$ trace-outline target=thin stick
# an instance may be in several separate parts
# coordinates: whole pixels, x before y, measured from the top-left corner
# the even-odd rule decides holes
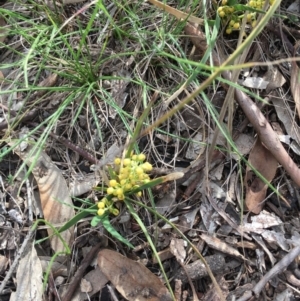
[[[71,300],[73,295],[75,291],[78,287],[80,281],[81,281],[83,274],[92,261],[95,257],[97,253],[100,249],[102,245],[102,243],[100,242],[92,248],[85,258],[83,260],[80,266],[77,270],[69,286],[67,291],[63,296],[61,300],[63,301],[67,301]]]
[[[289,266],[294,260],[294,259],[300,255],[300,246],[298,246],[293,249],[285,256],[272,268],[265,274],[261,280],[257,283],[252,291],[253,291],[257,298],[264,287],[269,280],[270,280]]]

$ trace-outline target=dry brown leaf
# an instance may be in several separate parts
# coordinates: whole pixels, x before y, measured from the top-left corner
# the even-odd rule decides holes
[[[17,285],[17,289],[15,293],[11,296],[10,300],[15,301],[22,300],[27,301],[42,300],[43,288],[43,275],[42,266],[40,261],[38,257],[33,243],[28,249],[26,254],[21,259],[17,270],[16,281]]]
[[[100,291],[105,285],[108,281],[108,280],[100,270],[98,266],[96,268],[84,276],[83,280],[84,279],[90,283],[93,291],[89,292],[89,296],[92,296]],[[85,293],[79,292],[79,287],[78,290],[75,295],[78,295],[80,301],[86,300],[87,296],[87,294]]]
[[[25,161],[28,166],[34,165],[32,173],[38,185],[41,203],[45,220],[54,225],[57,224],[63,224],[71,219],[75,214],[72,201],[67,184],[60,171],[47,154],[42,151],[40,153],[36,148],[36,146],[28,145],[22,152],[17,146],[14,150],[23,161]],[[66,251],[62,241],[56,236],[50,237],[51,246],[55,252],[61,252]],[[74,237],[74,227],[72,227],[61,233],[61,235],[67,245],[71,247]],[[53,231],[48,228],[48,234],[52,235]],[[10,142],[11,147],[15,142]]]
[[[185,245],[184,246],[185,241],[183,239],[173,238],[170,243],[170,250],[171,252],[176,258],[179,263],[183,263],[186,256],[186,252]]]
[[[299,117],[300,117],[300,70],[296,61],[292,61],[291,72],[291,77],[290,81],[291,85],[291,90]],[[296,53],[298,48],[299,50],[300,48],[300,41],[295,45],[294,49],[296,50],[294,52]]]
[[[103,273],[112,283],[122,295],[125,298],[130,301],[167,301],[172,299],[168,291],[159,278],[152,273],[142,264],[129,259],[126,257],[114,251],[104,249],[98,253],[98,265]]]
[[[296,122],[295,121],[295,113],[288,104],[288,102],[282,100],[278,92],[276,90],[272,93],[274,93],[274,97],[272,97],[272,102],[276,111],[277,115],[285,129],[288,135],[292,138],[292,142],[287,141],[289,142],[288,143],[291,148],[296,154],[300,155],[299,147],[300,143],[300,128]]]
[[[70,195],[73,197],[77,197],[81,195],[90,191],[99,184],[101,177],[96,173],[91,174],[85,175],[85,177],[75,178],[75,179],[71,184],[70,182],[69,187]]]
[[[202,234],[200,235],[201,239],[205,241],[208,246],[212,248],[220,251],[231,256],[235,257],[244,261],[247,261],[247,259],[237,250],[221,240],[215,237],[209,236],[211,235]]]
[[[98,293],[99,293],[100,290],[104,288],[108,281],[109,281],[101,271],[99,267],[96,265],[95,269],[92,269],[91,271],[84,275],[84,278],[82,278],[81,285],[77,285],[77,289],[75,291],[72,295],[72,297],[69,301],[78,301],[91,300],[87,297],[91,297]],[[63,296],[62,299],[63,301],[66,296],[66,293],[70,290],[72,290],[72,282],[59,287],[59,292],[60,296]],[[89,286],[88,292],[83,292],[82,288],[82,284],[83,282]],[[95,259],[96,261],[96,256]]]
[[[6,270],[9,263],[9,259],[6,256],[0,255],[0,275],[3,275]]]
[[[158,190],[159,192],[156,203],[156,209],[158,213],[163,214],[171,212],[173,209],[174,211],[174,205],[176,201],[176,187],[174,183],[170,183],[170,185],[164,187],[168,187],[168,189],[162,189]],[[161,186],[158,187],[158,188],[159,189]]]
[[[286,82],[286,80],[279,70],[276,66],[269,66],[268,70],[265,74],[263,78],[264,80],[269,81],[269,83],[266,89],[266,93],[270,93],[268,92],[271,91],[275,89],[283,86]]]
[[[262,209],[263,205],[263,200],[265,199],[267,188],[268,186],[256,175],[252,169],[247,165],[245,180],[246,192],[246,197],[245,202],[248,210],[258,215]],[[248,161],[268,182],[271,182],[275,175],[277,169],[278,163],[277,161],[268,149],[263,146],[259,138],[257,138],[256,142],[253,148],[250,153]]]

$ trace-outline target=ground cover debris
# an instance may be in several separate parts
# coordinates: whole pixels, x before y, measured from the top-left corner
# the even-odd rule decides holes
[[[0,5],[0,294],[0,300],[94,300],[165,301],[300,300],[299,240],[300,234],[299,210],[300,206],[299,59],[300,24],[299,1],[285,0],[264,1],[258,0],[171,1],[73,0],[1,0]]]

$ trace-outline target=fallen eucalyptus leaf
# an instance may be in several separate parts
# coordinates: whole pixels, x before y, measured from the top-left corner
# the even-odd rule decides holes
[[[122,295],[125,298],[130,301],[168,301],[172,299],[167,289],[163,284],[160,279],[156,276],[142,264],[134,261],[122,255],[117,252],[105,249],[98,252],[98,265],[103,273],[111,282]]]
[[[268,188],[267,184],[258,177],[251,168],[247,165],[245,178],[246,194],[245,202],[248,210],[256,214],[260,213],[263,207],[263,203],[262,203],[265,198],[267,189]],[[257,140],[253,148],[250,153],[249,158],[249,163],[269,182],[271,182],[275,175],[277,169],[278,163],[277,161],[268,149],[264,147],[259,138]]]
[[[17,289],[15,293],[11,296],[10,301],[18,301],[20,300],[25,301],[42,300],[43,290],[43,275],[42,266],[40,261],[38,257],[33,242],[20,261],[17,271],[16,280],[17,285]]]
[[[54,225],[64,223],[70,220],[75,214],[72,201],[67,184],[61,172],[48,155],[44,152],[39,150],[37,146],[32,141],[28,141],[28,146],[24,151],[20,151],[19,147],[14,147],[14,152],[30,167],[33,165],[32,173],[37,183],[39,190],[41,203],[45,220]],[[51,246],[55,252],[65,252],[66,250],[64,245],[58,236],[50,236],[54,233],[52,229],[48,229],[48,233],[50,237]],[[74,237],[74,227],[71,227],[60,234],[68,246],[72,245]],[[13,146],[16,141],[8,143]]]

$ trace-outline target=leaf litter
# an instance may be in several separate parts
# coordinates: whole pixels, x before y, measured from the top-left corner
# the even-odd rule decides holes
[[[210,112],[203,96],[194,96],[194,103],[170,118],[156,130],[141,138],[137,145],[149,158],[156,168],[152,174],[170,174],[175,171],[183,177],[153,189],[153,196],[144,194],[142,201],[164,216],[164,221],[154,216],[151,211],[134,205],[155,243],[159,257],[175,292],[177,300],[247,300],[254,296],[261,301],[263,295],[272,300],[297,300],[300,275],[298,266],[300,225],[299,216],[298,166],[299,162],[299,69],[296,61],[271,67],[273,59],[297,56],[297,45],[282,47],[282,42],[293,28],[287,21],[271,20],[282,25],[280,43],[276,43],[276,33],[267,27],[248,50],[247,62],[256,61],[267,63],[251,67],[237,79],[251,91],[251,99],[257,96],[256,103],[250,102],[241,89],[233,95],[238,104],[232,116],[227,113],[222,121],[225,125],[232,119],[234,149],[228,149],[228,139],[223,132],[217,135],[217,149],[209,163],[207,151],[217,128],[215,112],[220,112],[220,107]],[[105,3],[98,12],[101,18],[91,18],[92,7],[82,2],[69,0],[54,8],[50,2],[46,14],[38,15],[26,1],[16,6],[15,10],[42,22],[46,19],[62,22],[61,28],[70,33],[72,45],[80,62],[73,70],[66,57],[56,60],[62,54],[52,45],[49,67],[59,78],[49,84],[43,84],[33,93],[28,89],[28,80],[32,87],[52,75],[45,68],[37,72],[38,64],[29,67],[23,81],[20,59],[33,46],[27,34],[22,36],[23,22],[34,31],[33,24],[26,20],[10,23],[17,15],[9,15],[1,42],[14,46],[0,53],[0,58],[6,65],[0,73],[2,88],[0,126],[3,136],[1,171],[1,223],[0,272],[2,278],[9,273],[13,254],[22,243],[24,231],[29,231],[31,215],[37,218],[42,211],[46,220],[57,226],[72,218],[75,211],[83,205],[78,199],[97,201],[101,194],[92,189],[105,184],[105,168],[122,149],[113,150],[115,145],[125,145],[127,135],[135,119],[144,109],[152,91],[158,90],[161,98],[153,107],[145,126],[152,123],[194,91],[207,75],[200,72],[196,81],[189,82],[187,69],[177,67],[181,62],[169,58],[159,48],[146,52],[165,17],[168,22],[167,32],[178,39],[176,44],[167,38],[167,52],[177,57],[186,57],[199,63],[208,47],[207,40],[201,28],[191,23],[183,23],[185,18],[196,24],[203,24],[203,20],[178,4],[151,1],[141,4],[134,15],[143,27],[142,35],[138,35],[137,24],[126,9],[134,3]],[[111,225],[135,247],[134,251],[119,243],[103,227],[91,228],[86,218],[62,235],[67,245],[72,248],[73,257],[50,260],[55,251],[65,250],[57,238],[39,244],[47,255],[46,260],[31,243],[27,255],[21,260],[13,282],[11,277],[3,282],[6,287],[1,293],[0,298],[13,299],[14,294],[23,294],[23,300],[34,293],[41,301],[42,277],[41,266],[50,267],[51,271],[44,294],[52,299],[57,286],[64,301],[74,292],[73,300],[108,300],[112,296],[121,300],[170,300],[171,296],[163,281],[154,256],[139,225],[134,221],[125,207],[120,205],[120,216],[111,219]],[[30,140],[22,142],[14,151],[19,157],[4,152],[11,145],[8,138],[20,137],[24,125],[31,131],[35,141],[44,136],[42,151],[34,153]],[[237,36],[219,35],[212,54],[215,65],[221,64],[222,50],[229,52],[236,47]],[[203,256],[216,278],[221,295],[212,282],[205,266],[188,244],[186,238],[179,236],[174,226],[185,234]],[[222,107],[228,82],[207,87],[207,95],[218,96]],[[38,126],[59,109],[66,99],[72,99],[51,128]],[[78,38],[78,32],[92,19],[99,33],[88,35],[87,44]],[[14,177],[22,162],[35,165],[25,186],[26,169]],[[91,73],[80,74],[80,65],[85,66],[89,59],[94,68]],[[36,239],[48,236],[44,231],[49,227],[39,226]],[[134,34],[120,21],[128,18],[133,24]],[[70,86],[75,93],[50,89],[51,85],[57,88]],[[40,194],[42,205],[39,213],[37,202],[27,202]],[[155,16],[151,22],[141,14],[155,10]],[[39,47],[37,52],[29,52],[35,62],[39,62],[38,53],[44,52]],[[89,92],[90,82],[97,82],[98,88]],[[56,20],[52,14],[56,8],[62,20]],[[232,74],[223,72],[222,76],[229,82]],[[86,80],[90,81],[83,91],[78,89]],[[98,266],[92,263],[97,257],[100,248]],[[29,285],[23,291],[23,283],[28,280]],[[15,30],[13,35],[7,34],[11,27]],[[257,44],[264,48],[262,52],[257,51]],[[263,105],[259,104],[262,98],[268,101]],[[4,4],[3,9],[11,9],[8,4]],[[27,274],[33,269],[34,278]],[[52,130],[52,136],[43,135]],[[68,276],[73,279],[67,286]],[[104,237],[110,239],[99,243]]]

